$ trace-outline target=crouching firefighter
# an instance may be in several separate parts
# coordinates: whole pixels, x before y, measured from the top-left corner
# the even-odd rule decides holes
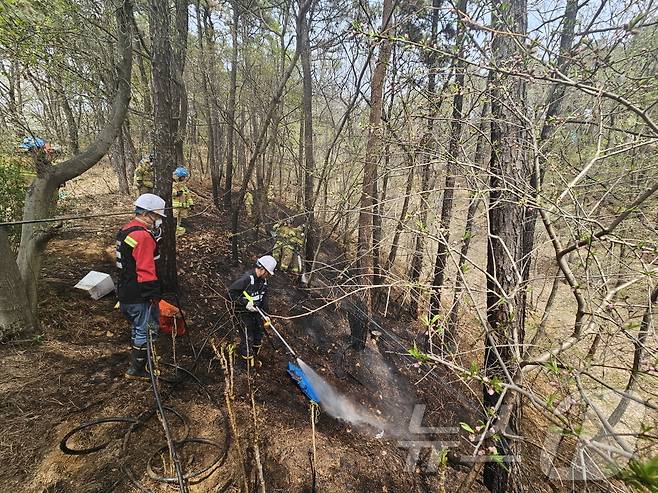
[[[116,257],[118,272],[117,292],[122,313],[132,325],[130,366],[124,377],[131,379],[148,379],[149,375],[146,370],[147,364],[147,350],[148,330],[150,329],[154,340],[157,335],[159,326],[159,303],[161,296],[161,287],[156,271],[156,261],[159,257],[157,242],[165,207],[165,201],[159,196],[148,193],[139,196],[135,202],[135,218],[122,227],[116,238]]]
[[[256,363],[255,357],[259,353],[265,331],[265,326],[269,323],[269,319],[264,319],[258,310],[267,311],[267,278],[274,273],[277,263],[272,256],[267,255],[259,258],[254,268],[246,272],[231,284],[228,290],[229,297],[234,304],[235,311],[241,321],[239,355],[247,367],[254,367]]]

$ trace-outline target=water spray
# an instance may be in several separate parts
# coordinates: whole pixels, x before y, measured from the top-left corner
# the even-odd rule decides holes
[[[307,397],[311,401],[321,406],[329,415],[347,422],[360,426],[366,425],[381,430],[377,438],[383,437],[384,431],[389,426],[381,418],[373,414],[362,406],[353,402],[347,397],[339,392],[300,358],[272,323],[270,317],[256,306],[258,312],[263,319],[267,327],[270,327],[296,360],[297,365],[289,361],[287,372]]]

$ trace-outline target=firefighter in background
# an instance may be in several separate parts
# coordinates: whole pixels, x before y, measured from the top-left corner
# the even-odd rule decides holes
[[[292,218],[276,224],[274,228],[274,235],[276,239],[273,251],[273,255],[279,263],[281,272],[290,270],[293,274],[300,274],[301,254],[304,243],[304,228],[302,224],[296,228],[292,226]]]
[[[61,154],[61,147],[46,142],[41,138],[34,136],[25,136],[19,146],[21,152],[30,154],[32,158],[32,163],[33,167],[28,167],[22,166],[20,173],[28,187],[37,175],[36,168],[40,166],[46,167],[51,165],[54,159]]]
[[[121,228],[116,238],[116,265],[118,269],[117,293],[122,313],[132,326],[130,366],[124,376],[129,379],[148,379],[150,375],[146,372],[148,331],[150,327],[154,340],[157,335],[159,327],[159,304],[161,297],[161,288],[156,269],[156,261],[159,257],[157,242],[154,232],[160,229],[165,213],[165,201],[159,196],[152,194],[142,194],[134,201],[135,217]]]
[[[19,150],[24,153],[30,153],[37,160],[40,156],[43,160],[46,156],[45,151],[45,142],[41,139],[37,137],[25,137],[19,146]],[[33,166],[28,167],[24,165],[21,165],[20,174],[24,181],[26,186],[30,185],[37,175],[36,171]]]
[[[139,195],[147,193],[152,193],[154,188],[153,154],[148,154],[142,158],[135,169],[133,179],[133,185],[137,188]]]
[[[248,218],[251,218],[253,213],[254,197],[252,192],[248,190],[245,194],[244,197],[244,203],[246,214]]]
[[[239,353],[242,361],[250,368],[255,366],[256,362],[255,357],[259,353],[265,331],[265,327],[269,325],[269,318],[264,319],[257,309],[267,312],[267,291],[268,287],[267,278],[274,274],[278,262],[271,256],[265,255],[258,259],[254,268],[246,272],[229,286],[228,291],[229,298],[233,302],[236,314],[241,320]]]
[[[24,153],[29,154],[31,158],[29,165],[20,165],[20,174],[24,182],[26,187],[29,187],[37,176],[37,170],[46,171],[49,166],[53,165],[54,160],[61,155],[62,150],[60,146],[51,144],[36,136],[26,136],[19,146],[19,150]],[[66,184],[61,184],[58,189],[53,192],[53,199],[55,204],[61,199],[65,199],[67,194],[63,189]]]
[[[185,234],[186,230],[181,224],[183,219],[187,217],[189,209],[193,207],[194,203],[189,189],[186,184],[189,177],[189,173],[186,167],[177,167],[173,174],[172,199],[172,203],[176,220],[176,235],[179,236]]]

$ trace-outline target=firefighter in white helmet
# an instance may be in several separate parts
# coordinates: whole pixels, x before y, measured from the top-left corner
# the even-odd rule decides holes
[[[118,270],[117,294],[119,299],[121,312],[130,323],[132,327],[130,367],[125,374],[126,378],[135,379],[149,379],[146,371],[148,330],[150,328],[154,338],[158,335],[159,323],[159,304],[161,296],[161,288],[156,269],[156,262],[159,256],[156,238],[165,215],[165,201],[159,196],[148,193],[140,195],[134,203],[135,215],[133,219],[122,227],[116,238],[116,263]]]
[[[267,313],[267,291],[268,287],[267,278],[275,273],[277,262],[271,255],[266,255],[259,258],[254,267],[232,283],[228,289],[229,297],[234,304],[235,310],[242,323],[242,327],[239,328],[241,342],[239,348],[239,355],[247,366],[254,367],[256,362],[255,358],[260,350],[265,328],[269,323],[269,319],[263,319],[257,309]]]

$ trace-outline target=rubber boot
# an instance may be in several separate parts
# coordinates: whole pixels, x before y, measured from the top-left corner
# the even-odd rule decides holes
[[[130,366],[124,375],[126,379],[149,380],[151,375],[146,371],[147,357],[147,350],[145,346],[137,347],[133,345],[131,349]]]

